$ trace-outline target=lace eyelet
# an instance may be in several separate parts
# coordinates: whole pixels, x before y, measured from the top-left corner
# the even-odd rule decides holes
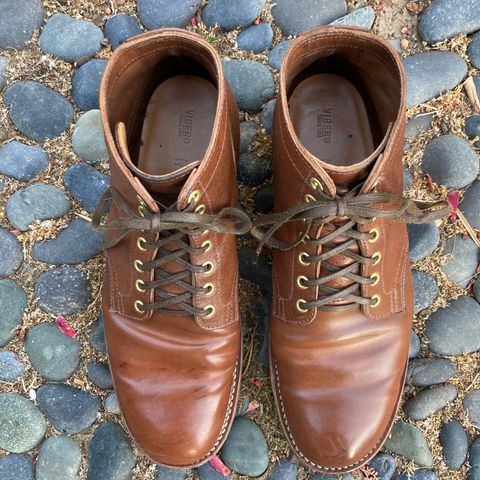
[[[378,283],[380,279],[380,274],[376,272],[370,276],[371,281],[372,279],[373,281],[374,282],[369,285],[371,286],[376,286]]]
[[[208,261],[204,263],[203,262],[202,267],[205,268],[205,271],[201,273],[207,274],[209,274],[213,273],[214,269],[214,266],[212,262],[210,261]]]
[[[296,303],[296,307],[299,312],[304,313],[308,312],[308,308],[306,308],[306,304],[307,304],[306,300],[302,299],[298,299]]]
[[[134,303],[134,307],[137,312],[142,314],[144,313],[144,309],[140,308],[144,305],[142,301],[138,300],[137,299]]]
[[[371,308],[375,308],[379,306],[381,302],[381,297],[378,295],[373,295],[371,298],[372,303],[370,306]]]
[[[308,278],[304,276],[298,276],[296,280],[297,286],[302,289],[308,289],[308,285],[306,285],[306,282],[308,282]]]
[[[204,213],[206,209],[205,204],[204,206],[203,204],[196,207],[194,212],[200,214],[200,215]]]
[[[308,243],[306,242],[311,240],[311,239],[309,235],[307,235],[309,234],[305,235],[302,241],[302,243]]]
[[[143,293],[144,291],[145,293],[144,283],[141,279],[137,279],[135,283],[136,289],[138,291]]]
[[[146,251],[147,250],[146,246],[145,246],[147,242],[145,238],[143,237],[138,237],[137,241],[137,245],[138,249],[142,251]]]
[[[196,204],[198,201],[200,197],[200,191],[198,190],[193,190],[188,197],[188,201],[187,199],[188,204],[192,204],[192,203]]]
[[[300,252],[299,256],[298,254],[298,259],[300,263],[304,266],[308,266],[309,264],[309,263],[306,258],[309,256],[306,252]]]
[[[377,251],[377,252],[374,253],[371,258],[374,260],[374,261],[373,265],[377,265],[380,261],[382,257],[381,253]]]
[[[138,206],[138,210],[137,208],[139,214],[144,218],[145,218],[146,206],[142,205]]]
[[[211,250],[212,246],[212,242],[210,240],[206,240],[201,244],[201,248],[205,250],[204,251],[203,253],[207,253]]]
[[[142,270],[143,265],[144,265],[142,261],[138,259],[134,261],[134,267],[138,272],[143,273],[144,273],[144,270]]]
[[[304,198],[307,203],[314,202],[316,201],[316,198],[313,196],[309,194],[306,194]]]
[[[214,293],[215,287],[212,283],[206,283],[203,287],[203,289],[207,289],[207,292],[203,294],[204,296],[208,297],[212,295]]]
[[[206,319],[212,318],[215,313],[215,307],[212,305],[208,305],[203,308],[204,312],[209,312],[203,317]]]
[[[370,243],[374,243],[378,240],[379,236],[379,230],[375,228],[374,228],[369,231],[370,236],[371,235],[373,236],[367,241]]]
[[[310,184],[312,188],[316,191],[319,189],[321,190],[319,191],[323,191],[323,186],[319,180],[317,178],[313,177],[310,180]]]

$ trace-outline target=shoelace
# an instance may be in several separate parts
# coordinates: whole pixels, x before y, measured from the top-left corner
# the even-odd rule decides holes
[[[357,293],[359,285],[372,285],[377,283],[379,279],[370,277],[366,278],[358,274],[361,265],[376,265],[380,259],[377,255],[368,258],[351,250],[360,241],[376,240],[379,231],[361,232],[357,231],[357,225],[370,223],[376,218],[381,218],[408,223],[428,223],[443,217],[448,214],[450,208],[447,202],[439,201],[432,203],[421,202],[390,193],[359,193],[360,185],[343,195],[332,198],[323,192],[318,182],[314,182],[315,191],[321,197],[317,199],[310,195],[306,195],[306,203],[295,206],[286,211],[263,216],[256,219],[251,234],[259,240],[257,255],[265,245],[282,250],[288,250],[303,242],[308,246],[321,247],[321,254],[312,256],[302,251],[298,260],[304,265],[321,262],[322,268],[329,273],[310,280],[304,276],[299,276],[297,282],[301,288],[318,287],[318,295],[314,301],[297,300],[297,307],[302,313],[312,309],[318,309],[326,311],[339,311],[351,308],[353,304],[376,306],[380,298],[366,298]],[[274,237],[275,232],[284,224],[300,220],[304,221],[304,227],[298,239],[291,243],[287,243]],[[314,240],[307,235],[312,226],[323,226],[327,233]],[[329,260],[340,254],[352,260],[350,264],[343,267],[332,264]],[[352,282],[349,286],[342,288],[335,288],[326,284],[338,278],[346,278]],[[335,305],[331,303],[339,300],[349,302]],[[337,242],[341,237],[346,237],[345,242]]]
[[[185,211],[176,211],[176,203],[164,209],[161,213],[149,214],[144,206],[139,215],[132,210],[116,188],[110,187],[101,198],[92,219],[92,225],[99,230],[119,230],[117,234],[104,247],[108,249],[116,245],[131,231],[145,231],[160,234],[156,242],[148,242],[143,237],[139,238],[141,249],[158,249],[155,259],[148,263],[136,262],[135,267],[140,271],[155,270],[157,279],[150,282],[142,282],[138,286],[141,291],[155,289],[156,302],[147,305],[137,301],[134,306],[139,312],[151,310],[174,316],[182,316],[186,312],[192,315],[203,317],[211,316],[213,307],[202,309],[194,308],[192,300],[193,296],[211,294],[213,286],[209,284],[203,287],[196,287],[191,284],[192,273],[208,273],[213,266],[210,261],[200,266],[190,263],[190,255],[208,251],[212,246],[210,241],[203,242],[201,247],[195,248],[190,246],[188,236],[199,235],[207,231],[238,235],[249,232],[251,228],[251,222],[248,216],[240,210],[232,207],[224,208],[217,214],[204,214],[202,209],[195,208],[195,203],[191,202]],[[106,223],[102,223],[105,205],[112,200],[125,217],[111,220]],[[178,285],[184,293],[172,294],[162,290],[168,285]],[[182,267],[181,271],[172,274],[163,268],[173,262]],[[167,245],[175,247],[167,249]]]

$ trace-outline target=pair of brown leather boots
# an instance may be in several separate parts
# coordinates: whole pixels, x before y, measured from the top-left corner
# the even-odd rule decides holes
[[[405,222],[425,222],[444,213],[443,204],[426,205],[403,198],[402,154],[405,117],[405,80],[400,59],[389,44],[369,32],[348,28],[327,27],[303,34],[294,41],[283,60],[274,121],[274,213],[251,221],[237,206],[236,160],[239,147],[239,118],[235,99],[223,75],[220,58],[212,46],[188,31],[169,29],[144,34],[123,45],[114,54],[104,74],[100,93],[103,124],[110,155],[111,186],[94,216],[94,224],[109,231],[108,262],[103,292],[103,308],[109,358],[117,396],[127,427],[140,448],[155,462],[169,467],[192,467],[204,463],[221,448],[235,415],[242,368],[242,335],[238,308],[236,235],[251,231],[261,242],[274,248],[271,326],[271,378],[278,414],[292,450],[307,467],[323,473],[344,473],[362,466],[380,449],[393,423],[401,395],[407,363],[413,304]],[[101,222],[106,200],[110,199],[109,219]]]

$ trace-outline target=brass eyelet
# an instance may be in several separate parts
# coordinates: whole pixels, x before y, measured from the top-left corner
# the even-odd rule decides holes
[[[200,197],[200,191],[198,190],[193,190],[188,197],[188,201],[187,199],[188,204],[197,203]]]
[[[207,289],[207,291],[208,292],[204,293],[204,296],[208,297],[212,295],[214,293],[215,287],[212,283],[206,283],[203,287],[203,289]]]
[[[304,266],[308,266],[309,264],[309,263],[306,259],[307,256],[308,258],[308,254],[305,252],[300,252],[299,256],[298,254],[298,259],[300,263]]]
[[[134,261],[134,266],[137,271],[141,273],[145,273],[143,272],[145,271],[140,268],[143,267],[143,262],[140,262],[142,261],[138,259]]]
[[[308,312],[308,308],[305,308],[306,304],[307,304],[306,300],[302,299],[298,299],[296,303],[296,307],[299,312],[304,313]]]
[[[309,235],[307,233],[307,236],[306,234],[302,240],[302,243],[308,243],[306,242],[311,240],[311,239]]]
[[[380,279],[380,274],[376,272],[370,276],[371,281],[372,279],[373,281],[374,282],[369,285],[371,286],[376,286],[378,283]]]
[[[307,203],[314,202],[316,201],[316,198],[309,194],[306,194],[304,198]]]
[[[306,282],[308,282],[308,278],[304,276],[298,276],[296,280],[297,286],[302,289],[308,289],[308,285],[306,285]]]
[[[208,319],[212,317],[215,313],[215,307],[212,305],[206,305],[203,310],[206,312],[210,312],[203,317],[206,319]]]
[[[194,212],[199,214],[203,214],[204,213],[206,209],[205,205],[202,204],[197,207],[196,207]]]
[[[374,261],[373,265],[377,265],[380,261],[382,257],[381,253],[377,251],[377,252],[374,253],[371,258],[374,260]]]
[[[137,299],[134,303],[134,307],[137,312],[140,313],[144,313],[144,311],[141,307],[144,305],[142,301],[138,300]]]
[[[144,283],[141,279],[137,279],[135,283],[136,289],[137,291],[141,292],[145,292]]]
[[[202,265],[206,270],[203,272],[201,272],[205,274],[209,274],[213,273],[214,269],[214,266],[212,262],[210,261],[208,261],[202,264]]]
[[[374,243],[378,240],[379,236],[379,230],[375,228],[374,228],[369,231],[370,236],[371,235],[373,236],[367,241],[370,243]]]
[[[145,218],[146,206],[144,205],[139,205],[137,210],[140,215],[141,216]]]
[[[203,253],[207,253],[211,250],[212,246],[212,242],[210,240],[206,240],[201,244],[201,248],[205,250],[204,251]]]
[[[310,184],[312,188],[316,191],[318,190],[316,189],[320,189],[320,191],[323,191],[323,186],[319,180],[317,178],[313,177],[310,180]]]
[[[142,251],[146,251],[147,249],[145,246],[147,242],[145,238],[141,237],[138,237],[137,241],[137,245],[138,249]]]
[[[372,302],[373,302],[370,306],[371,308],[375,308],[379,306],[381,302],[381,297],[378,295],[373,295],[371,298]]]

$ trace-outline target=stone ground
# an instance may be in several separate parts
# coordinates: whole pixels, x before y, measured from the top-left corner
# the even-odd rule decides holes
[[[103,64],[87,62],[89,58],[108,59],[113,49],[89,23],[85,57],[71,58],[58,47],[69,42],[41,39],[37,30],[22,50],[3,49],[0,17],[0,346],[0,393],[16,393],[31,402],[0,396],[0,424],[23,412],[18,424],[28,419],[24,434],[0,453],[0,478],[30,478],[28,459],[19,458],[12,477],[6,477],[8,452],[26,452],[37,465],[37,479],[82,478],[147,480],[162,476],[155,468],[112,422],[123,425],[116,410],[101,345],[100,291],[105,259],[98,253],[100,241],[87,226],[95,199],[108,182],[108,167],[96,125],[94,77]],[[464,305],[454,301],[471,293],[478,270],[479,250],[468,235],[468,224],[459,217],[419,231],[411,228],[411,255],[414,269],[427,275],[417,274],[415,330],[421,341],[421,350],[411,354],[419,358],[450,359],[421,375],[421,369],[412,369],[399,420],[418,427],[414,438],[426,439],[433,456],[431,468],[441,480],[467,479],[470,464],[465,460],[466,430],[469,445],[477,438],[480,425],[479,375],[480,317],[478,303],[472,299]],[[459,207],[474,228],[479,229],[479,191],[474,180],[478,175],[478,158],[473,150],[480,123],[473,117],[469,141],[464,131],[465,120],[475,113],[475,95],[468,95],[464,79],[477,75],[473,51],[466,52],[471,39],[461,27],[457,36],[433,45],[422,42],[417,31],[418,18],[430,1],[370,0],[362,3],[375,9],[374,32],[394,41],[404,57],[432,49],[459,54],[436,59],[433,67],[414,63],[409,81],[409,96],[415,96],[408,114],[423,126],[420,134],[412,124],[404,161],[411,178],[406,194],[418,199],[455,198],[460,191],[465,201]],[[275,416],[267,372],[262,366],[262,339],[254,332],[263,330],[268,292],[267,282],[253,283],[247,279],[268,278],[268,254],[254,267],[248,261],[253,243],[241,238],[241,307],[245,325],[245,361],[240,412],[260,426],[268,444],[269,470],[259,478],[266,479],[277,461],[290,455]],[[59,106],[56,119],[63,118],[66,127],[46,133],[55,138],[44,140],[43,133],[15,118],[15,109],[30,94],[25,88],[12,100],[7,88],[23,80],[34,80],[64,95],[67,105],[46,94],[46,101]],[[106,20],[123,11],[138,19],[135,0],[45,0],[46,19],[58,12],[104,27]],[[236,40],[240,27],[228,32],[203,24],[201,14],[196,13],[186,28],[197,31],[218,48],[223,58],[254,60],[268,66],[268,52],[255,54],[237,48]],[[241,113],[245,129],[255,126],[255,133],[242,164],[264,165],[271,155],[267,112]],[[252,213],[269,209],[268,173],[253,169],[253,174],[246,173],[240,186],[242,204]],[[396,446],[393,438],[389,445],[390,451],[405,454],[382,457],[389,472],[378,468],[377,477],[387,480],[397,474],[418,470],[418,453]],[[460,422],[450,453],[461,460],[446,462],[448,442],[440,443],[440,427],[454,418]],[[102,450],[102,437],[116,446],[126,464],[111,468],[102,461],[111,452]],[[41,146],[50,158],[46,166],[42,150],[7,155],[5,145],[14,140],[32,146]],[[286,38],[273,22],[269,1],[257,17],[273,26],[273,46]],[[59,188],[46,193],[31,191],[15,202],[10,200],[15,193],[40,182]],[[70,467],[55,477],[44,464],[63,464],[54,451],[64,451]],[[73,402],[70,388],[41,385],[57,381],[89,393]],[[451,320],[466,333],[463,338],[444,339]],[[313,475],[302,467],[286,478],[310,479]],[[47,247],[36,242],[54,239],[63,231],[64,239]],[[71,414],[76,401],[85,409],[81,417]],[[142,19],[144,26],[156,16],[147,11]],[[479,462],[477,449],[472,448],[470,463]],[[435,150],[430,141],[438,136],[442,144]],[[5,446],[5,432],[0,425],[0,446]],[[16,282],[26,294],[26,309],[22,292],[4,276]],[[73,280],[77,288],[70,292],[63,287]],[[427,162],[427,151],[442,162]],[[360,7],[359,1],[348,1],[350,10]],[[92,110],[90,122],[84,119],[84,110]],[[34,402],[48,419],[47,424],[34,406]],[[232,472],[230,478],[252,478]],[[78,252],[68,247],[75,238]],[[443,335],[434,324],[445,324]],[[459,136],[465,141],[451,140],[447,135]],[[479,282],[472,290],[480,298]],[[32,328],[49,321],[51,327]],[[40,206],[31,219],[32,205]],[[461,354],[470,340],[469,354]],[[201,478],[217,478],[204,471]],[[444,384],[448,387],[427,388],[433,384]],[[419,79],[424,66],[428,76]],[[188,478],[196,478],[197,472],[188,472]],[[66,269],[56,267],[64,263],[72,265]],[[3,75],[4,57],[8,68]],[[254,410],[245,414],[248,405]],[[35,89],[32,99],[39,98]]]

